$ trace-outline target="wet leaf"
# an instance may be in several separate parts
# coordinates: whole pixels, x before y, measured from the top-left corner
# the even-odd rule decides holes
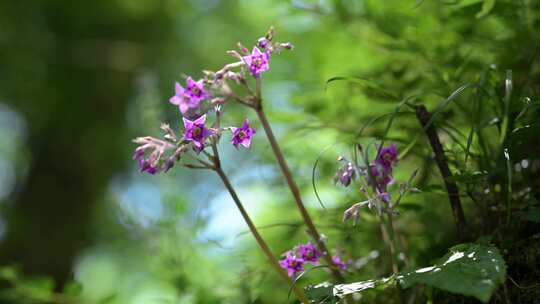
[[[454,293],[474,297],[483,302],[487,303],[498,286],[504,282],[506,277],[506,265],[497,248],[491,245],[469,244],[460,244],[451,248],[449,253],[440,259],[438,263],[432,266],[419,269],[415,271],[400,274],[394,277],[356,282],[357,283],[333,285],[327,282],[306,287],[306,294],[312,303],[334,304],[347,295],[375,288],[391,286],[397,282],[404,288],[409,288],[418,284],[423,284]]]
[[[498,286],[505,281],[506,273],[506,266],[504,261],[497,248],[493,246],[487,246],[475,244],[464,244],[453,247],[437,264],[432,266],[423,268],[397,277],[399,284],[404,288],[408,288],[418,284],[423,284],[451,292],[468,296],[472,296],[485,303],[487,303]]]

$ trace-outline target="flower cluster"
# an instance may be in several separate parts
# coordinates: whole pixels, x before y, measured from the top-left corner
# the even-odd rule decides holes
[[[356,173],[354,165],[352,163],[347,161],[337,172],[334,178],[335,183],[339,183],[346,187],[350,185],[350,183],[354,180]],[[338,160],[344,160],[341,156]]]
[[[253,137],[256,133],[246,118],[240,127],[232,126],[224,127],[220,126],[224,107],[230,101],[235,101],[251,107],[256,107],[259,101],[248,80],[250,76],[259,82],[262,74],[270,69],[269,61],[273,53],[279,52],[284,49],[290,50],[293,46],[289,43],[283,43],[273,42],[273,28],[265,36],[258,39],[250,53],[246,47],[239,45],[239,51],[228,51],[237,61],[224,65],[219,71],[203,71],[204,76],[197,80],[187,76],[184,87],[177,81],[174,86],[174,94],[168,101],[179,108],[183,121],[183,134],[178,136],[168,125],[164,130],[166,134],[162,139],[151,137],[143,137],[137,138],[133,141],[140,146],[136,148],[133,158],[138,162],[141,171],[151,174],[167,171],[179,161],[183,154],[193,150],[197,155],[210,145],[216,145],[224,132],[231,132],[231,138],[230,143],[237,149],[241,146],[249,149]],[[253,95],[243,97],[232,89],[238,85],[243,87]],[[214,118],[213,124],[208,123],[209,118]]]
[[[285,269],[290,277],[294,277],[298,273],[304,271],[304,265],[307,264],[317,265],[322,254],[316,247],[313,243],[309,242],[308,243],[299,245],[288,251],[284,254],[284,258],[280,262],[281,267]],[[332,260],[336,267],[342,270],[347,270],[348,264],[342,261],[338,255],[332,256]]]
[[[203,78],[198,81],[194,81],[191,77],[188,77],[186,81],[186,86],[185,90],[177,81],[175,84],[175,94],[170,99],[170,103],[178,106],[182,114],[185,114],[189,109],[194,108],[198,108],[202,100],[208,98],[209,96],[204,87]]]
[[[387,188],[394,183],[393,170],[397,162],[397,149],[395,143],[385,147],[379,145],[377,154],[372,162],[365,160],[366,165],[362,166],[355,165],[352,161],[349,161],[342,157],[337,159],[344,164],[338,170],[334,178],[335,183],[348,187],[358,174],[365,182],[359,189],[366,195],[368,199],[354,204],[344,212],[343,217],[344,221],[351,219],[356,223],[360,213],[360,208],[366,205],[371,209],[375,208],[379,213],[384,212],[391,212],[392,207],[390,194]],[[410,185],[409,183],[402,189],[408,191]],[[366,188],[372,188],[372,195]],[[403,191],[399,190],[401,196]],[[361,151],[362,147],[358,146]]]
[[[177,147],[174,143],[176,140],[176,136],[170,127],[166,124],[162,124],[161,129],[166,133],[163,140],[147,136],[148,137],[139,137],[133,140],[133,141],[140,146],[136,148],[133,157],[133,159],[137,161],[139,168],[141,172],[146,172],[153,175],[160,171],[168,171],[186,150],[185,146]],[[161,159],[167,151],[174,151],[171,155],[164,160]]]
[[[377,191],[379,196],[384,200],[388,202],[390,198],[387,189],[388,185],[391,185],[394,181],[392,174],[393,168],[397,161],[397,149],[395,143],[387,147],[380,147],[378,154],[374,162],[370,166],[370,171],[367,176],[368,178],[368,183],[373,186],[374,186]]]
[[[233,134],[231,141],[231,142],[237,149],[239,144],[240,145],[244,146],[245,148],[249,148],[251,143],[251,139],[255,134],[256,133],[255,129],[251,128],[248,120],[246,119],[243,124],[240,128],[231,127],[231,130]]]

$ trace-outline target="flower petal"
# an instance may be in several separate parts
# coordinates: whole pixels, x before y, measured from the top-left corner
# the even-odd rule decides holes
[[[204,125],[206,118],[206,114],[205,114],[201,116],[194,121],[192,122],[195,124],[200,124]]]
[[[175,95],[177,96],[181,96],[184,92],[184,88],[177,82],[175,82]]]

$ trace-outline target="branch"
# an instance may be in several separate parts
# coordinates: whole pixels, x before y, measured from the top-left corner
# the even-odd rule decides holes
[[[431,116],[424,105],[417,105],[415,109],[416,111],[416,115],[426,134],[429,140],[430,144],[435,156],[435,160],[438,166],[440,172],[444,180],[445,186],[447,190],[452,211],[457,230],[458,238],[460,241],[464,240],[467,227],[466,226],[466,222],[459,195],[459,191],[457,185],[452,178],[453,176],[449,168],[447,159],[444,153],[443,148],[434,125],[430,122]]]

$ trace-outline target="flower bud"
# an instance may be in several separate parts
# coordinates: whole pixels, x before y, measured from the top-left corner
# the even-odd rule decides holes
[[[266,50],[268,46],[269,42],[265,37],[262,37],[258,39],[257,44],[258,47],[264,50]]]
[[[272,41],[274,34],[274,28],[275,27],[271,26],[265,36],[265,37],[267,40]]]
[[[280,47],[288,50],[292,50],[294,49],[294,45],[293,45],[289,42],[285,43],[280,43]]]
[[[242,54],[247,55],[251,54],[249,53],[249,49],[244,46],[239,42],[238,41],[237,45],[240,50]]]

